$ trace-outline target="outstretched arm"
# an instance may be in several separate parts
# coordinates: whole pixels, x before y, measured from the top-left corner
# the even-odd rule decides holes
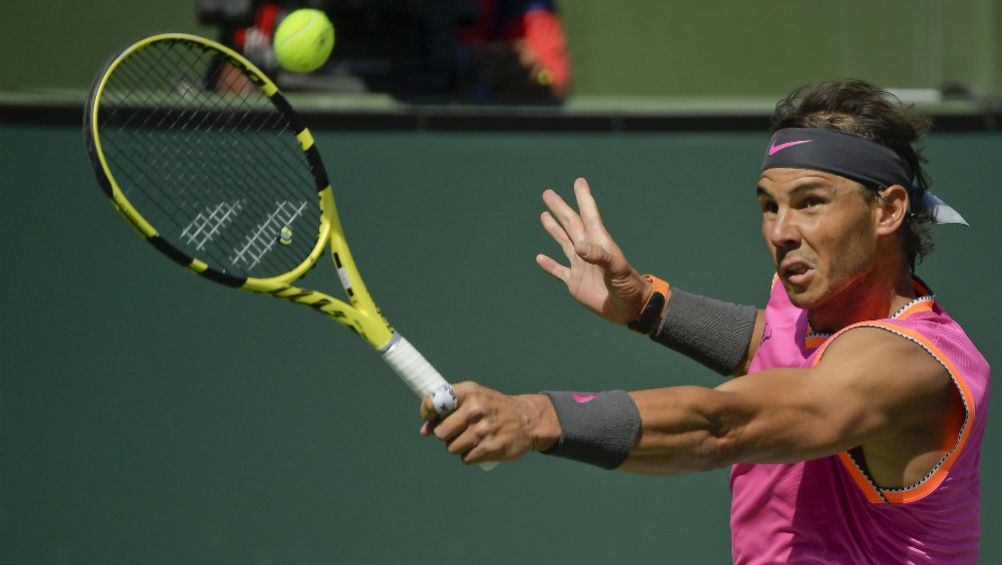
[[[906,459],[887,466],[899,469],[900,477],[887,481],[902,484],[916,481],[943,452],[941,442],[955,390],[945,368],[922,348],[885,330],[859,327],[840,336],[831,343],[817,367],[801,369],[774,369],[753,374],[747,378],[731,380],[713,389],[697,387],[679,387],[631,393],[644,420],[634,447],[621,469],[650,474],[677,474],[726,466],[738,462],[763,463],[784,463],[822,457],[859,446],[885,448],[890,445],[895,455],[906,454]]]
[[[808,369],[775,369],[727,382],[715,389],[692,386],[662,388],[629,393],[640,415],[641,428],[621,469],[640,473],[673,475],[721,467],[738,462],[775,463],[811,459],[863,445],[890,445],[907,459],[890,465],[901,478],[888,481],[904,484],[923,473],[942,455],[939,432],[947,421],[954,391],[946,370],[921,348],[884,330],[863,328],[850,331],[833,341],[819,366]],[[507,396],[470,382],[457,385],[460,407],[442,422],[425,426],[424,434],[438,437],[466,463],[515,459],[532,450],[548,451],[567,434],[549,398],[543,395]],[[434,419],[434,411],[427,398],[422,406],[422,417]]]

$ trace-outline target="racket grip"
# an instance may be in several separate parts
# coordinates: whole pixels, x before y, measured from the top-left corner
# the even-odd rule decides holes
[[[382,350],[382,357],[411,389],[420,398],[433,394],[435,390],[449,384],[441,375],[406,339],[398,333],[394,333],[390,341]],[[487,472],[496,466],[498,462],[485,462],[478,465]],[[443,417],[449,414],[439,414]]]

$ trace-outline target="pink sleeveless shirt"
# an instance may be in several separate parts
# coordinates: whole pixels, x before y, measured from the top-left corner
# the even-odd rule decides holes
[[[950,439],[951,450],[919,483],[902,488],[880,488],[848,452],[791,464],[735,464],[731,471],[732,510],[731,514],[732,552],[735,565],[753,565],[769,563],[851,564],[971,564],[977,561],[980,526],[979,449],[986,423],[990,367],[960,327],[936,303],[929,290],[916,280],[916,298],[890,318],[854,324],[841,331],[863,326],[884,329],[921,346],[948,370],[963,405],[958,411],[959,433]],[[756,378],[753,373],[771,368],[812,367],[818,362],[834,336],[811,334],[806,313],[791,303],[776,278],[766,311],[762,342],[744,378]]]

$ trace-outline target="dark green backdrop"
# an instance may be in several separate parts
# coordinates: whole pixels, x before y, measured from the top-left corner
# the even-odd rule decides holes
[[[94,181],[78,128],[0,127],[0,479],[0,561],[7,563],[723,563],[729,559],[727,471],[667,479],[612,473],[536,455],[488,473],[459,465],[436,442],[418,437],[417,401],[373,352],[345,330],[305,308],[216,286],[166,262],[117,217]],[[451,379],[475,378],[510,393],[548,388],[595,389],[719,382],[719,378],[691,362],[586,313],[533,264],[537,251],[557,252],[538,224],[541,190],[552,185],[568,196],[575,175],[590,178],[608,225],[637,267],[662,274],[679,287],[739,302],[763,304],[772,271],[759,236],[754,186],[766,133],[536,134],[402,132],[324,133],[317,140],[330,168],[350,243],[377,301],[395,324]],[[1002,211],[1002,134],[938,133],[929,140],[930,170],[940,194],[968,216],[973,228],[940,228],[939,249],[919,270],[993,363],[1000,367],[1000,215]],[[1000,419],[994,416],[985,439],[983,564],[1002,561]],[[316,285],[334,284],[326,259],[307,280]]]

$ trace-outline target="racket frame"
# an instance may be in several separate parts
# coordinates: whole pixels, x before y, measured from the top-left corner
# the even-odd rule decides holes
[[[181,33],[165,33],[151,36],[136,42],[114,56],[99,73],[88,98],[84,120],[85,138],[94,167],[104,173],[97,175],[102,188],[118,212],[152,245],[170,258],[193,272],[227,286],[267,295],[308,306],[327,315],[356,333],[377,351],[385,351],[390,345],[395,332],[371,297],[352,256],[342,229],[331,186],[312,134],[273,81],[252,63],[232,49],[202,37]],[[163,41],[185,42],[223,57],[253,83],[297,131],[296,138],[310,165],[317,186],[321,217],[317,240],[312,250],[298,266],[278,276],[263,278],[233,276],[185,253],[160,236],[158,231],[136,208],[128,199],[113,175],[102,147],[98,118],[105,86],[117,67],[134,54],[153,43]],[[292,284],[315,266],[325,248],[329,248],[332,259],[350,303],[320,291],[298,287]]]

